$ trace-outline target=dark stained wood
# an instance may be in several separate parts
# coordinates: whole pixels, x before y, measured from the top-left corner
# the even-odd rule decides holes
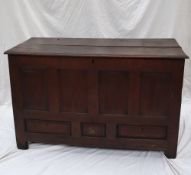
[[[160,150],[164,151],[166,156],[172,158],[176,157],[180,112],[182,84],[184,68],[184,61],[187,57],[174,39],[79,39],[33,38],[6,52],[9,54],[9,65],[12,95],[12,99],[17,143],[18,148],[23,149],[28,149],[28,141],[48,143],[63,143],[72,145],[129,149],[152,150]]]
[[[125,138],[109,139],[107,140],[103,137],[82,137],[78,138],[68,137],[67,138],[60,135],[51,134],[35,133],[27,133],[27,137],[30,141],[35,142],[40,142],[47,143],[58,144],[62,143],[71,145],[76,146],[94,147],[105,148],[131,149],[142,150],[150,150],[165,151],[167,146],[167,144],[166,140],[154,139],[139,139]]]
[[[140,88],[141,86],[140,93],[140,113],[144,115],[162,115],[167,116],[169,107],[169,99],[171,92],[172,86],[171,88],[172,82],[172,78],[170,73],[162,73],[154,72],[152,73],[141,73],[141,83]],[[148,95],[149,93],[149,97]]]
[[[118,137],[127,138],[137,138],[156,139],[165,139],[167,135],[166,131],[166,127],[152,126],[139,126],[127,125],[121,124],[123,125],[118,125]]]
[[[92,64],[90,68],[90,69],[88,73],[88,113],[92,118],[96,118],[98,114],[98,88],[97,71],[95,69],[93,64]],[[95,61],[91,62],[93,63],[93,62]]]
[[[159,39],[114,39],[110,38],[104,39],[105,38],[100,39],[94,38],[42,38],[34,37],[15,47],[21,46],[42,45],[79,45],[98,46],[129,46],[146,47],[150,46],[151,47],[179,47],[179,46],[175,39],[171,38]]]
[[[98,92],[99,100],[99,113],[104,114],[128,114],[128,91],[129,93],[128,86],[128,81],[129,83],[128,76],[128,72],[126,71],[99,71],[98,74],[98,88],[99,94]]]
[[[60,110],[60,91],[55,91],[55,89],[59,89],[59,84],[60,86],[59,79],[59,71],[57,69],[53,69],[49,68],[47,71],[47,78],[46,76],[49,85],[47,86],[48,100],[48,112],[59,112]]]
[[[152,115],[148,116],[148,115],[139,115],[124,115],[114,114],[116,115],[110,114],[104,114],[94,115],[96,116],[89,118],[90,114],[74,113],[63,112],[61,113],[55,113],[51,112],[30,110],[26,111],[25,109],[22,114],[24,118],[28,119],[32,119],[49,120],[54,121],[52,120],[58,121],[71,120],[75,122],[80,122],[84,121],[87,122],[91,120],[92,122],[96,122],[99,119],[100,122],[105,122],[110,123],[108,122],[114,123],[117,121],[115,120],[125,123],[135,125],[145,124],[154,125],[158,125],[156,124],[163,125],[167,125],[168,120],[166,116],[155,116],[153,119]],[[53,115],[54,117],[54,118],[52,117]]]
[[[26,109],[45,110],[47,110],[47,87],[46,74],[44,69],[26,69],[28,68],[21,70],[21,80],[22,84],[23,102],[23,108]],[[34,87],[33,86],[35,85],[34,89],[30,87]]]
[[[60,111],[65,112],[87,113],[88,113],[88,80],[87,82],[88,75],[87,71],[77,70],[60,70],[59,73],[59,77],[60,87],[59,85],[60,91]]]
[[[14,118],[15,130],[16,135],[17,147],[20,149],[28,149],[28,141],[26,136],[25,127],[25,122],[21,114],[21,111],[23,111],[22,92],[21,83],[17,83],[20,82],[20,73],[18,67],[18,62],[15,60],[12,61],[9,61],[9,69],[11,84],[11,88],[12,94],[11,92],[12,98],[12,102]],[[13,56],[9,56],[9,60],[11,57]]]
[[[82,132],[82,136],[97,137],[103,137],[107,136],[105,134],[106,129],[105,124],[99,123],[82,123],[81,126]]]
[[[129,95],[128,102],[128,113],[132,115],[139,115],[140,109],[139,111],[140,105],[140,80],[141,82],[140,72],[138,71],[130,71],[129,76],[129,92],[128,97]]]
[[[176,157],[177,149],[178,134],[179,128],[179,124],[180,116],[177,114],[180,114],[181,98],[181,94],[183,83],[184,68],[184,64],[181,64],[180,67],[182,67],[181,69],[176,71],[177,72],[173,72],[173,83],[177,86],[172,86],[170,101],[173,101],[173,103],[171,102],[169,107],[169,111],[168,124],[169,127],[167,135],[168,145],[165,154],[168,157]]]
[[[64,136],[69,136],[71,133],[71,126],[70,122],[57,122],[41,120],[26,120],[26,128],[27,132],[36,133],[47,133],[58,134],[62,134]]]
[[[61,56],[65,56],[100,57],[123,57],[128,58],[126,57],[141,58],[160,58],[183,59],[187,57],[178,44],[175,39],[84,39],[77,39],[61,38],[63,39],[55,38],[32,38],[27,41],[7,51],[6,54],[23,55],[44,55]]]

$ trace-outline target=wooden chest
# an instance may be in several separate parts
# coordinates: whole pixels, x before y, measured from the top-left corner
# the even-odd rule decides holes
[[[181,100],[181,96],[183,75],[185,58],[188,58],[174,39],[91,39],[47,38],[32,38],[8,51],[5,53],[9,55],[9,66],[11,83],[12,95],[17,144],[20,149],[28,149],[28,141],[32,142],[53,143],[95,147],[149,150],[163,150],[168,158],[175,158],[176,156]]]

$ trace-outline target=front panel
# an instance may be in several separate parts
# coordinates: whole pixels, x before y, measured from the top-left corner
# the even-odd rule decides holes
[[[103,71],[103,70],[97,72],[98,92],[98,98],[99,110],[99,114],[104,114],[127,115],[128,113],[128,106],[129,80],[128,71]]]
[[[39,57],[15,56],[14,60],[10,58],[10,70],[14,67],[14,71],[17,75],[17,79],[12,78],[12,87],[19,97],[13,96],[13,103],[17,103],[21,106],[16,109],[20,119],[24,120],[24,134],[32,141],[38,140],[43,134],[49,138],[56,137],[52,140],[57,140],[63,143],[96,146],[102,147],[106,146],[120,148],[134,148],[139,149],[138,143],[144,148],[156,150],[160,148],[163,150],[167,149],[169,137],[173,129],[169,130],[170,122],[174,116],[173,108],[180,108],[179,104],[173,102],[177,92],[180,99],[181,94],[181,82],[177,87],[176,75],[182,76],[184,62],[176,60],[129,59],[79,58],[49,57]],[[104,139],[103,144],[99,143],[99,139]],[[179,112],[174,118],[179,119]],[[80,139],[84,141],[76,141]],[[13,87],[14,83],[17,86]]]
[[[86,70],[73,70],[57,69],[59,84],[59,89],[56,89],[59,91],[60,101],[60,112],[64,112],[81,113],[88,113],[88,71]]]

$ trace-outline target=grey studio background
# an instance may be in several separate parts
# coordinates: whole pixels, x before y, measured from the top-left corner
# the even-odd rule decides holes
[[[81,175],[113,175],[117,174],[122,175],[140,175],[144,174],[161,175],[191,175],[191,60],[186,60],[181,115],[177,159],[167,159],[162,152],[142,151],[114,150],[73,147],[62,145],[31,144],[29,150],[25,151],[16,149],[16,147],[12,109],[8,65],[7,56],[2,53],[8,49],[31,37],[65,37],[80,38],[84,37],[97,38],[175,38],[182,47],[188,56],[191,56],[191,0],[50,0],[43,0],[39,1],[29,0],[0,0],[0,175],[13,175],[18,174],[39,175],[62,175],[60,174],[72,175],[76,174]]]

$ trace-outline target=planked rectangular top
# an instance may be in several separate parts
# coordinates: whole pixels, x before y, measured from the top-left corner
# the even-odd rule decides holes
[[[89,57],[108,57],[141,58],[151,58],[184,59],[189,57],[183,52],[182,47],[180,47],[175,39],[107,39],[73,38],[30,38],[30,39],[5,52],[5,54],[16,55],[23,55],[56,56],[69,56],[76,57],[74,56]]]

